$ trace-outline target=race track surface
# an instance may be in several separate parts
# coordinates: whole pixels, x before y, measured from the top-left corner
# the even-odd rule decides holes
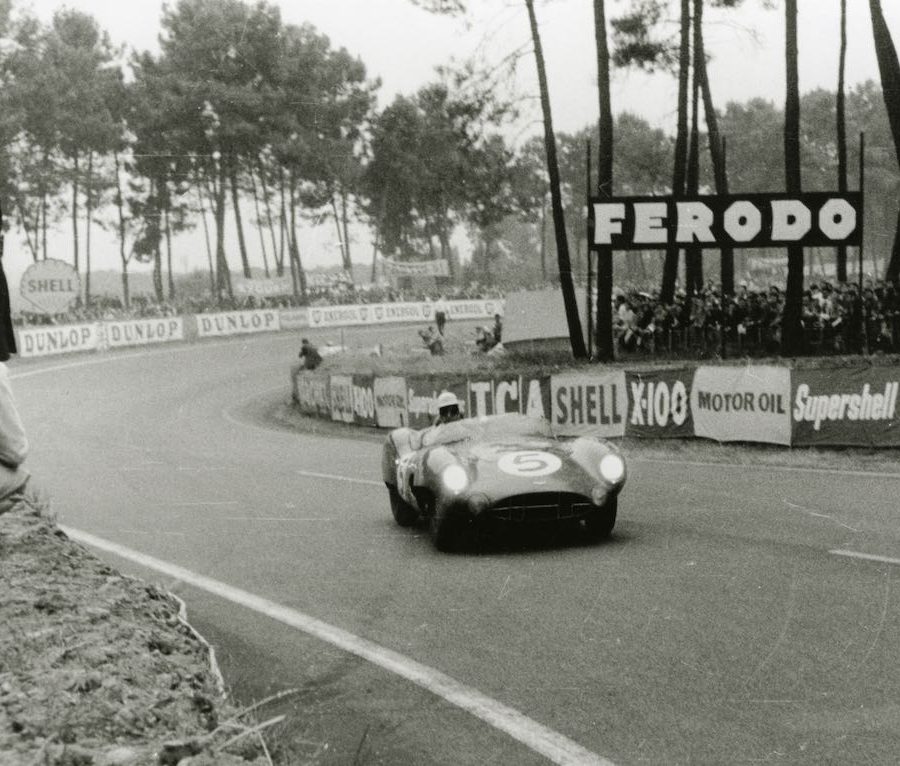
[[[272,404],[288,398],[288,368],[296,354],[299,338],[277,335],[134,353],[14,364],[14,387],[33,446],[29,466],[49,488],[62,523],[246,591],[353,634],[444,674],[598,756],[615,764],[828,763],[895,763],[900,749],[900,615],[893,589],[900,557],[900,477],[632,460],[613,540],[596,546],[568,538],[516,547],[490,545],[452,556],[436,553],[423,531],[395,527],[379,475],[380,446],[377,439],[291,432],[262,423]],[[193,587],[161,580],[186,598],[193,623],[218,647],[225,676],[242,702],[287,688],[301,687],[289,735],[314,763],[541,764],[548,758],[442,698],[334,646]],[[405,330],[354,331],[348,342],[366,346]],[[159,580],[145,569],[104,553],[119,568]],[[835,550],[877,556],[886,560],[838,555]]]

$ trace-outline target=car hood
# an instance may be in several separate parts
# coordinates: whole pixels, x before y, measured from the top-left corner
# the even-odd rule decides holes
[[[573,449],[574,442],[551,439],[518,437],[514,439],[499,439],[446,445],[433,449],[445,451],[443,456],[452,458],[466,469],[470,479],[470,491],[479,491],[495,499],[504,496],[534,492],[574,492],[589,496],[599,479],[596,469],[591,470],[586,460]]]

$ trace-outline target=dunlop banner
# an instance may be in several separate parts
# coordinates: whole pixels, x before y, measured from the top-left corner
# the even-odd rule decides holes
[[[486,379],[468,379],[468,413],[472,416],[478,416],[511,413],[521,413],[539,417],[546,417],[550,411],[550,394],[549,378],[542,379],[517,376],[509,376]]]
[[[216,337],[272,331],[280,330],[279,311],[272,309],[202,314],[196,314],[198,337]]]
[[[302,412],[307,415],[323,418],[331,418],[331,406],[330,395],[328,386],[329,380],[327,376],[314,374],[301,369],[294,376],[295,397]]]
[[[800,446],[854,446],[893,447],[900,446],[900,420],[898,416],[898,390],[900,386],[900,369],[889,367],[867,367],[861,368],[846,368],[794,370],[792,374],[791,413],[793,424],[793,444]]]
[[[374,376],[354,374],[352,378],[352,397],[354,421],[357,425],[372,426],[377,426],[375,407],[374,382]]]
[[[100,346],[99,324],[87,324],[22,328],[16,329],[18,353],[23,357],[35,357],[86,351],[97,351]]]
[[[694,436],[694,426],[690,405],[690,394],[694,377],[694,369],[669,369],[654,371],[627,372],[628,414],[626,425],[626,436],[657,438],[685,438]]]
[[[722,442],[741,441],[791,445],[791,425],[789,403],[791,386],[789,369],[785,367],[763,366],[729,367],[725,366],[701,366],[695,372],[690,398],[695,435]]]
[[[624,437],[627,408],[626,378],[623,370],[589,373],[569,373],[551,376],[552,424],[556,433],[564,435],[589,434],[602,437]]]
[[[376,422],[379,427],[395,428],[407,425],[409,421],[407,410],[407,386],[405,377],[376,377],[373,384],[375,413]]]
[[[429,376],[425,377],[406,378],[407,392],[407,407],[409,418],[408,427],[419,429],[430,426],[437,415],[436,401],[440,392],[446,389],[455,393],[461,403],[464,416],[468,414],[466,405],[467,393],[467,382],[465,378],[448,380],[438,376]]]
[[[351,375],[331,375],[329,383],[331,406],[331,420],[349,423],[354,423],[353,396],[353,379]]]
[[[184,320],[180,317],[167,317],[167,318],[114,321],[103,322],[103,329],[105,336],[105,345],[110,348],[155,344],[184,340]]]

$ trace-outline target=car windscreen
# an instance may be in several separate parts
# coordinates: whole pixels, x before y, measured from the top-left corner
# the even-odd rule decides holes
[[[495,438],[524,437],[554,438],[549,422],[544,419],[518,415],[501,415],[499,416],[465,419],[444,424],[428,429],[422,434],[422,447],[455,443],[470,440],[478,441]]]

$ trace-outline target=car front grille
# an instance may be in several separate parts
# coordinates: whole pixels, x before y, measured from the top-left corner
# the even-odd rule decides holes
[[[593,507],[590,501],[583,496],[573,493],[535,493],[505,498],[494,505],[487,514],[491,517],[499,521],[525,523],[551,521],[580,518],[588,514]]]

